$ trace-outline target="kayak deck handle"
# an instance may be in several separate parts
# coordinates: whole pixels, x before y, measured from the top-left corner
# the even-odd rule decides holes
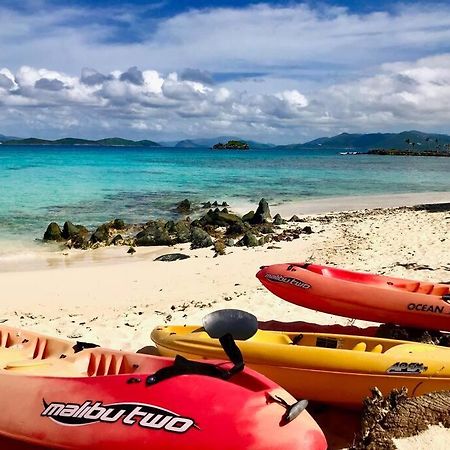
[[[304,399],[300,400],[290,406],[284,399],[277,395],[273,396],[270,395],[270,398],[275,402],[286,408],[286,412],[282,415],[282,424],[286,424],[291,422],[301,414],[306,408],[308,404],[308,400]]]

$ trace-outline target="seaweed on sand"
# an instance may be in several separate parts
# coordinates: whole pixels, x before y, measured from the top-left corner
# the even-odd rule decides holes
[[[441,424],[446,428],[450,428],[450,391],[433,392],[417,397],[408,398],[407,389],[395,389],[388,395],[384,397],[377,388],[372,388],[372,396],[365,399],[363,408],[360,431],[356,436],[351,450],[392,450],[397,449],[392,438],[398,438],[414,436],[426,430],[429,426]]]

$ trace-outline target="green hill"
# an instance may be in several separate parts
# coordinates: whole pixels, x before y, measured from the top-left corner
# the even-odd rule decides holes
[[[302,144],[294,144],[283,146],[279,148],[298,149],[321,149],[354,150],[386,149],[409,150],[445,150],[450,142],[450,136],[442,134],[425,133],[413,130],[399,133],[381,133],[355,134],[343,133],[336,136],[319,138]]]
[[[0,135],[0,143],[7,141],[20,139],[20,138],[12,136],[8,136],[1,134]]]
[[[74,138],[65,138],[54,140],[49,140],[33,138],[10,140],[3,142],[4,145],[53,145],[76,146],[82,145],[91,146],[113,146],[136,147],[158,147],[161,145],[151,140],[145,140],[135,141],[114,137],[116,138],[108,138],[97,140],[90,140]]]

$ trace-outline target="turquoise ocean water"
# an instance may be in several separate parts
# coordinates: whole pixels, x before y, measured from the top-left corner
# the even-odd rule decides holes
[[[195,202],[219,200],[233,204],[243,201],[256,203],[262,197],[274,202],[338,196],[425,192],[450,190],[450,158],[372,156],[368,155],[342,156],[336,151],[255,150],[245,151],[217,151],[206,149],[95,147],[69,147],[57,146],[10,147],[2,145],[0,149],[0,241],[31,242],[42,235],[50,220],[62,223],[66,220],[91,226],[119,217],[131,222],[139,222],[158,217],[173,217],[172,207],[185,197]]]

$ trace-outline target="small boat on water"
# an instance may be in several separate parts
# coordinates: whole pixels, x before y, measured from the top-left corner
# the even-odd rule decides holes
[[[230,450],[247,448],[265,450],[305,449],[324,450],[327,445],[322,431],[300,403],[278,385],[252,370],[246,369],[235,354],[233,363],[225,362],[200,363],[179,357],[175,359],[104,349],[91,344],[77,343],[0,325],[0,406],[3,412],[0,418],[0,448],[7,450],[63,449],[128,450],[169,449],[192,450],[207,449]]]
[[[407,387],[410,396],[418,396],[428,392],[450,390],[450,349],[433,345],[388,339],[323,333],[300,333],[268,331],[258,330],[255,335],[239,344],[245,362],[248,366],[272,379],[296,397],[355,408],[361,407],[364,400],[375,386],[385,395],[395,388]],[[159,326],[152,331],[151,336],[161,354],[168,356],[180,354],[190,358],[215,359],[224,357],[219,341],[208,336],[202,326]]]
[[[435,330],[450,331],[450,285],[434,283],[349,271],[333,267],[304,263],[287,263],[262,267],[256,276],[267,289],[279,297],[292,303],[308,308],[341,316],[384,323],[392,323],[404,326]]]

